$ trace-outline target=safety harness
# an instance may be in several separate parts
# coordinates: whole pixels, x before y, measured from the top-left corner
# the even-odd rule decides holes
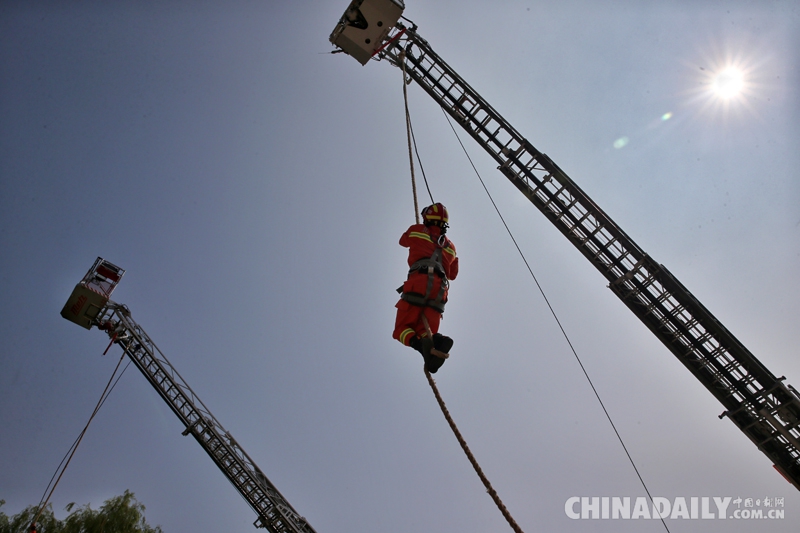
[[[443,248],[448,242],[444,235],[440,235],[435,242],[431,237],[431,242],[433,242],[435,249],[431,257],[420,259],[411,265],[408,275],[410,276],[415,273],[427,273],[428,278],[426,292],[424,295],[419,293],[409,292],[402,292],[402,287],[397,291],[401,293],[401,299],[412,305],[423,307],[430,307],[440,313],[444,312],[445,304],[444,297],[449,287],[449,282],[444,269],[442,260]],[[438,276],[441,280],[440,288],[436,296],[432,298],[432,293],[434,281],[434,276]]]

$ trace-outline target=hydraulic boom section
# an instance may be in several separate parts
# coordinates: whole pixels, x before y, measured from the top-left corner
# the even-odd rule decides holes
[[[229,433],[221,425],[186,383],[142,328],[133,319],[127,307],[109,300],[110,290],[100,294],[92,284],[98,271],[125,272],[99,257],[93,267],[76,287],[70,299],[62,312],[62,316],[89,329],[94,325],[106,332],[114,343],[118,344],[179,418],[186,428],[182,435],[192,435],[258,515],[254,526],[267,529],[271,533],[315,533],[314,529],[291,506]],[[100,298],[88,303],[92,295],[87,293],[98,294]]]
[[[429,44],[417,34],[416,28],[398,23],[374,56],[405,70],[407,77],[416,82],[496,160],[499,169],[594,266],[609,282],[609,287],[622,301],[665,345],[726,408],[722,415],[730,418],[773,463],[779,472],[800,490],[800,396],[794,388],[783,383],[784,377],[777,378],[708,311],[665,267],[651,258],[546,155],[538,150],[512,127],[497,111],[432,50]]]

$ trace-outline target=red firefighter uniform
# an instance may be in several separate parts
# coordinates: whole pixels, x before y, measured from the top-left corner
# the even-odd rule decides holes
[[[416,337],[422,338],[428,335],[422,320],[422,313],[426,317],[432,333],[437,334],[442,313],[448,296],[449,280],[456,279],[458,272],[458,260],[454,244],[445,236],[439,226],[432,225],[414,224],[400,238],[399,245],[409,248],[408,264],[410,268],[408,278],[402,288],[402,296],[396,305],[397,311],[396,321],[393,337],[407,346]]]

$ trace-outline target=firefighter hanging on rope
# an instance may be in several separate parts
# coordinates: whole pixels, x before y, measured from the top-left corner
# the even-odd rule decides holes
[[[434,373],[441,367],[453,343],[451,338],[437,332],[448,294],[449,280],[455,279],[458,273],[458,262],[455,246],[445,235],[448,228],[448,212],[440,202],[422,209],[423,224],[412,225],[400,238],[399,245],[409,248],[408,263],[410,267],[407,280],[399,290],[401,297],[396,305],[397,313],[393,337],[405,345],[413,348],[422,353],[427,371]]]

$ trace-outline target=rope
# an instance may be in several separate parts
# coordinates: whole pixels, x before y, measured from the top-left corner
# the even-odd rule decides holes
[[[426,369],[425,374],[443,414],[462,448],[467,456],[475,471],[483,483],[487,491],[513,530],[517,533],[523,533],[522,529],[517,524],[482,470],[452,418],[438,390],[438,388],[431,374]]]
[[[412,124],[409,115],[408,122],[410,128],[412,143],[413,141],[414,150],[423,178],[430,200],[431,204],[435,203],[422,163],[421,158],[420,158]]]
[[[408,107],[407,88],[405,64],[405,50],[401,50],[401,57],[403,61],[403,83],[406,123],[407,129],[407,135],[409,139],[409,155],[411,171],[412,185],[412,191],[414,195],[415,207],[415,216],[419,211],[417,200],[413,158],[411,156],[411,145],[413,142],[413,150],[416,155],[423,178],[431,203],[435,203],[419,154]],[[415,222],[419,223],[419,218],[417,217]]]
[[[568,335],[533,271],[489,191],[448,116],[444,109],[441,108],[454,134],[477,176],[479,180],[527,268],[553,317],[580,367],[620,444],[648,497],[653,504],[653,498],[643,478],[608,411]],[[668,533],[670,531],[663,517],[660,517],[661,522]]]
[[[123,353],[102,393],[100,398],[90,417],[85,426],[72,446],[65,457],[60,463],[51,479],[52,487],[48,483],[49,492],[40,504],[34,519],[30,522],[35,532],[35,524],[46,507],[60,480],[67,468],[94,417],[95,417],[126,369],[127,365],[115,382],[113,382],[121,363],[125,356],[125,353]],[[52,479],[56,477],[56,473],[58,476],[54,484]],[[60,467],[63,463],[63,468]],[[45,492],[48,492],[46,487]]]
[[[418,206],[417,193],[414,169],[414,165],[412,149],[412,139],[410,115],[408,105],[408,99],[406,77],[405,49],[400,52],[400,58],[402,62],[403,90],[405,113],[409,160],[411,177],[412,190],[414,205],[414,211],[416,223],[420,224],[420,211]]]
[[[517,524],[484,473],[452,418],[443,400],[436,384],[430,373],[424,368],[425,375],[443,414],[460,445],[481,481],[494,502],[515,533],[524,533]],[[411,174],[412,190],[414,202],[416,224],[420,223],[412,150],[412,141],[413,133],[408,105],[406,74],[405,51],[401,51],[400,56],[402,63],[404,106],[405,104],[406,125]],[[433,333],[423,312],[421,317],[428,334],[432,339]]]

